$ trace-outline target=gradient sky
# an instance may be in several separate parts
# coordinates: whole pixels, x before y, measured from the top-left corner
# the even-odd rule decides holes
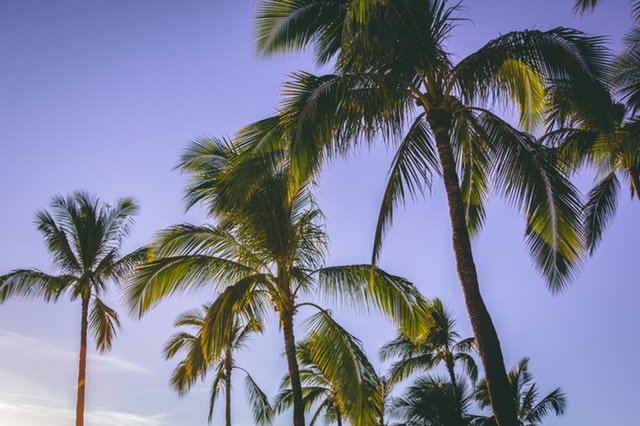
[[[290,71],[315,69],[307,54],[267,60],[256,59],[251,33],[255,1],[189,0],[0,0],[0,274],[19,267],[51,268],[43,242],[32,224],[35,211],[46,206],[51,195],[85,188],[108,201],[127,194],[139,199],[142,209],[127,249],[145,244],[157,229],[185,221],[201,223],[205,217],[198,211],[185,213],[181,195],[184,179],[172,170],[180,151],[190,139],[204,135],[230,135],[244,124],[273,114],[281,85]],[[560,295],[551,295],[532,265],[523,241],[524,222],[519,214],[497,199],[490,204],[486,226],[474,245],[482,290],[497,327],[508,366],[529,355],[533,372],[543,391],[561,386],[568,396],[568,411],[562,419],[550,418],[545,425],[635,425],[638,388],[638,278],[639,204],[630,202],[624,192],[616,219],[599,249],[572,286]],[[213,298],[209,293],[168,300],[138,322],[127,315],[114,291],[111,302],[120,309],[125,327],[108,356],[90,353],[87,392],[87,424],[91,426],[165,426],[206,424],[208,386],[199,386],[181,401],[166,384],[174,362],[164,362],[160,353],[176,314]],[[62,302],[57,304],[12,301],[0,307],[0,425],[71,425],[74,412],[80,311],[79,303]],[[428,297],[440,297],[456,315],[462,336],[471,334],[453,261],[444,191],[437,185],[430,197],[401,211],[386,241],[381,266],[414,281]],[[360,263],[369,259],[376,215],[391,154],[379,147],[327,165],[322,175],[319,196],[331,241],[329,264]],[[570,0],[468,0],[461,23],[449,45],[460,58],[499,34],[522,28],[546,29],[561,25],[609,36],[611,49],[618,49],[623,32],[632,24],[627,0],[608,0],[591,16],[573,17]],[[274,395],[285,368],[277,322],[270,320],[268,332],[238,358],[270,395]],[[334,310],[345,326],[364,341],[367,353],[375,361],[378,348],[393,335],[393,328],[380,316]],[[252,424],[245,402],[241,379],[234,386],[234,424]],[[590,172],[578,182],[585,189],[591,182]],[[278,419],[277,425],[290,425],[289,417]]]

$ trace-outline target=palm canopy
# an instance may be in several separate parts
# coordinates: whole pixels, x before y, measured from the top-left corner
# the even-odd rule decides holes
[[[566,404],[566,399],[564,393],[558,388],[541,398],[537,384],[533,382],[533,378],[529,370],[529,358],[524,358],[509,372],[508,377],[511,389],[513,399],[516,405],[518,418],[521,426],[537,426],[541,424],[543,418],[552,412],[556,415],[563,415]],[[482,380],[478,385],[476,390],[475,397],[481,408],[490,406],[489,398],[486,381]],[[491,425],[495,424],[492,419],[485,419],[480,425]]]
[[[421,376],[414,381],[402,395],[392,399],[390,412],[393,419],[398,422],[392,425],[421,426],[471,425],[476,416],[469,414],[469,410],[472,400],[468,387],[464,382],[455,386],[450,382],[436,376]],[[458,398],[453,397],[458,394]]]
[[[304,327],[307,334],[297,348],[297,358],[301,367],[300,374],[303,387],[303,399],[306,412],[312,412],[310,424],[312,426],[322,420],[327,424],[342,424],[345,420],[354,425],[366,425],[377,424],[383,409],[382,381],[377,375],[374,368],[365,355],[360,341],[335,322],[330,313],[326,311],[320,311],[307,320]],[[281,412],[291,407],[293,402],[290,378],[287,374],[283,380],[274,403],[274,411]]]
[[[186,394],[199,379],[203,381],[209,372],[214,373],[210,392],[208,421],[212,422],[214,405],[220,392],[228,392],[231,388],[231,371],[235,369],[245,373],[245,383],[247,399],[253,413],[255,424],[270,424],[272,416],[272,411],[266,395],[258,386],[248,371],[236,364],[234,354],[245,347],[253,334],[262,332],[263,325],[260,321],[253,319],[243,323],[235,322],[229,334],[230,341],[225,342],[225,348],[218,357],[212,357],[205,349],[209,345],[204,341],[203,330],[206,324],[206,319],[211,313],[212,305],[206,305],[199,309],[195,309],[185,312],[178,317],[175,323],[175,327],[186,327],[192,329],[194,333],[182,330],[172,335],[165,345],[164,354],[167,359],[174,358],[180,353],[185,355],[174,370],[170,380],[172,386],[181,397]]]
[[[175,293],[206,289],[218,293],[205,320],[203,332],[207,352],[213,357],[219,356],[237,318],[262,318],[271,308],[278,314],[285,339],[285,350],[294,392],[294,424],[304,425],[302,398],[295,357],[294,316],[302,305],[314,303],[298,303],[299,297],[323,297],[344,305],[353,305],[382,312],[393,320],[409,335],[417,339],[428,329],[427,302],[411,282],[370,265],[324,266],[326,236],[321,222],[322,214],[315,203],[307,181],[290,184],[289,162],[286,155],[279,154],[265,163],[265,156],[244,155],[242,137],[249,137],[246,130],[232,142],[219,139],[202,140],[194,143],[183,155],[179,168],[191,177],[185,194],[189,205],[203,202],[217,224],[199,226],[188,224],[174,226],[158,233],[152,245],[155,257],[137,269],[129,279],[126,291],[130,308],[140,316],[161,300]],[[269,138],[279,140],[278,132]]]
[[[146,258],[146,249],[139,249],[127,254],[122,253],[122,243],[131,231],[134,216],[138,210],[137,204],[130,198],[119,199],[111,206],[84,192],[76,192],[68,196],[53,196],[49,210],[39,211],[36,215],[36,227],[44,238],[57,274],[49,274],[37,269],[18,269],[0,277],[0,304],[12,298],[40,299],[53,302],[66,295],[72,300],[80,299],[87,303],[92,302],[88,320],[99,350],[106,351],[110,349],[120,323],[117,312],[105,304],[102,298],[108,289],[109,283],[119,282],[137,264]]]
[[[429,309],[433,323],[429,335],[424,341],[416,343],[400,332],[393,340],[384,345],[380,350],[381,361],[397,360],[392,364],[388,374],[390,383],[394,384],[407,378],[419,370],[429,370],[440,364],[448,370],[451,382],[456,385],[455,367],[460,364],[473,383],[477,380],[478,369],[471,353],[475,346],[473,338],[461,339],[455,328],[455,321],[439,299],[435,299]]]
[[[213,305],[232,311],[242,305],[247,312],[262,313],[270,305],[280,312],[288,309],[292,298],[300,294],[319,295],[342,304],[358,304],[367,308],[380,310],[411,330],[425,326],[426,316],[418,308],[426,306],[426,301],[409,281],[368,265],[351,265],[343,267],[323,267],[326,239],[320,220],[322,216],[308,187],[304,186],[289,202],[286,170],[277,170],[257,183],[258,187],[250,190],[241,202],[224,200],[229,183],[214,182],[213,177],[222,181],[236,159],[235,148],[224,140],[212,139],[195,143],[185,154],[180,167],[193,178],[186,193],[189,200],[203,200],[217,220],[218,224],[199,226],[188,224],[174,226],[158,233],[152,245],[154,258],[137,269],[129,279],[126,290],[131,308],[140,316],[162,299],[174,293],[209,288],[220,293]],[[223,315],[219,311],[212,320],[222,320]],[[225,166],[216,171],[212,169],[226,162]]]
[[[527,219],[526,237],[532,256],[553,289],[563,288],[580,264],[584,237],[580,224],[580,201],[576,189],[555,166],[553,155],[532,136],[517,130],[487,109],[491,104],[515,104],[520,111],[520,123],[526,129],[535,129],[551,111],[545,101],[549,86],[562,83],[584,113],[604,124],[610,117],[610,98],[605,84],[607,51],[602,47],[603,40],[571,29],[559,28],[547,31],[528,30],[509,33],[495,39],[455,64],[445,42],[458,21],[458,6],[442,1],[401,1],[371,2],[368,20],[354,20],[351,9],[359,4],[348,0],[288,1],[269,0],[261,2],[257,14],[257,35],[259,51],[264,54],[294,50],[313,45],[319,62],[335,61],[335,74],[317,76],[303,72],[295,73],[285,86],[283,108],[276,126],[288,128],[293,174],[298,177],[316,171],[325,156],[346,151],[355,142],[381,135],[395,145],[397,151],[390,170],[375,237],[374,260],[378,257],[383,235],[392,219],[394,207],[431,186],[433,177],[440,175],[435,133],[444,126],[450,128],[451,143],[461,178],[460,182],[468,228],[473,235],[483,225],[485,205],[491,187],[524,212]]]

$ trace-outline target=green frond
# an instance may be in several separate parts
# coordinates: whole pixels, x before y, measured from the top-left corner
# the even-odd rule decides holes
[[[423,113],[418,116],[397,149],[388,176],[386,188],[383,197],[377,222],[372,259],[372,263],[376,264],[381,250],[383,237],[392,222],[394,209],[397,205],[402,204],[409,195],[413,200],[420,194],[424,193],[425,189],[431,187],[432,175],[438,171],[438,162],[431,133]]]
[[[333,387],[336,404],[353,425],[369,425],[374,424],[378,414],[382,409],[383,402],[378,390],[379,379],[363,351],[360,342],[340,326],[328,315],[323,311],[309,318],[304,326],[307,334],[305,341],[305,348],[310,358]]]
[[[617,205],[617,196],[620,185],[615,173],[610,173],[593,187],[588,193],[585,208],[586,236],[586,243],[592,255],[601,240],[603,233],[607,226],[611,221]]]
[[[245,381],[246,395],[253,412],[254,420],[257,425],[271,424],[273,415],[273,410],[265,393],[260,388],[249,374],[246,374]]]
[[[413,339],[419,340],[424,338],[428,333],[432,324],[432,319],[427,311],[429,303],[412,283],[403,278],[389,274],[379,268],[369,265],[349,265],[323,268],[317,271],[318,275],[317,287],[320,294],[339,304],[347,305],[366,310],[374,309],[386,315],[399,326],[402,331]]]
[[[210,391],[209,402],[208,421],[209,425],[213,419],[213,411],[216,399],[221,388],[222,380],[222,376],[217,375],[212,383]]]
[[[242,264],[224,258],[202,255],[187,255],[153,259],[136,268],[129,277],[124,289],[127,301],[131,311],[141,316],[161,300],[175,293],[196,290],[204,287],[214,290],[235,283],[240,279],[254,273],[252,269]]]
[[[116,337],[117,331],[121,326],[119,318],[116,311],[108,306],[98,297],[94,297],[89,319],[89,327],[93,332],[96,342],[97,347],[100,352],[107,352],[111,349],[114,337]]]
[[[527,226],[525,236],[534,261],[545,277],[552,291],[559,291],[572,279],[582,262],[582,255],[585,246],[583,229],[581,223],[582,217],[581,204],[577,190],[557,166],[557,159],[553,151],[539,144],[528,135],[516,130],[497,117],[485,112],[479,121],[485,133],[494,146],[494,161],[497,166],[494,171],[496,186],[509,202],[526,213]]]
[[[350,14],[350,9],[357,5],[351,3],[365,3],[369,1],[325,0],[321,1],[299,0],[261,0],[258,4],[255,21],[255,35],[258,53],[263,56],[279,53],[283,53],[299,51],[313,43],[316,47],[316,57],[319,63],[327,63],[341,47],[346,17]],[[361,7],[360,12],[364,14],[365,10]]]
[[[64,275],[56,276],[50,275],[36,269],[18,269],[11,272],[0,277],[0,304],[14,298],[27,299],[32,299],[36,298],[48,301],[55,301],[64,293],[70,290],[78,281],[77,277],[70,275]]]

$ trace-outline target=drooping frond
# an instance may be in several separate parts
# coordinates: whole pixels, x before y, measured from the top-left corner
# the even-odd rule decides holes
[[[399,326],[404,333],[414,339],[419,340],[425,338],[429,331],[432,323],[428,310],[429,303],[412,283],[403,278],[389,274],[379,268],[369,265],[348,265],[323,268],[317,271],[318,277],[317,287],[319,292],[329,299],[339,303],[366,310],[375,309],[386,315]]]
[[[117,332],[121,325],[117,312],[108,306],[98,297],[93,297],[93,306],[92,306],[89,318],[89,327],[93,332],[96,342],[96,346],[100,352],[108,352],[112,346],[113,340],[116,336]]]
[[[586,238],[586,242],[591,254],[593,254],[599,242],[601,241],[603,233],[607,226],[611,221],[616,208],[618,191],[620,184],[614,171],[605,177],[590,190],[587,196],[587,202],[585,206]]]
[[[178,292],[184,292],[207,287],[213,290],[232,284],[254,272],[250,267],[224,258],[202,255],[185,255],[160,258],[147,262],[134,270],[125,286],[126,299],[131,311],[141,316],[161,300]]]
[[[18,269],[0,277],[0,304],[12,298],[19,298],[28,299],[41,298],[47,301],[54,301],[58,299],[60,295],[69,290],[78,280],[74,275],[62,275],[58,276],[50,275],[35,269]]]
[[[381,205],[376,228],[372,258],[372,263],[376,264],[381,250],[383,237],[386,231],[391,224],[395,207],[403,203],[409,195],[413,200],[431,186],[431,178],[439,169],[432,136],[425,118],[425,114],[420,114],[416,119],[403,140],[398,147],[390,169]]]
[[[260,388],[249,374],[246,374],[245,381],[246,396],[250,406],[251,406],[255,424],[260,425],[271,424],[273,414],[273,410],[270,404],[267,396]]]
[[[559,169],[556,163],[557,159],[553,151],[539,144],[528,135],[514,129],[496,116],[485,112],[479,120],[484,133],[494,146],[494,159],[496,166],[494,173],[497,188],[509,202],[519,208],[525,213],[527,222],[526,239],[531,253],[536,264],[546,278],[550,289],[554,291],[561,290],[572,278],[581,264],[584,247],[584,233],[581,226],[581,205],[577,190]]]
[[[383,402],[378,390],[379,379],[363,351],[360,342],[340,326],[325,312],[320,312],[307,320],[305,327],[308,333],[304,343],[305,349],[309,357],[332,386],[336,403],[354,426],[374,425],[378,414],[381,411]]]

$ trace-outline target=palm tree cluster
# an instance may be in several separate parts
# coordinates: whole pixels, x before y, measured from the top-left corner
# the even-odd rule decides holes
[[[108,352],[120,325],[118,314],[102,300],[110,283],[117,285],[128,309],[138,319],[168,297],[196,291],[208,294],[201,307],[181,314],[163,352],[167,359],[180,358],[169,382],[179,395],[186,395],[198,381],[210,381],[209,422],[219,394],[225,395],[225,425],[232,425],[231,384],[236,373],[245,377],[247,401],[257,424],[269,424],[276,415],[291,412],[291,424],[414,425],[538,425],[548,413],[563,414],[566,400],[559,388],[542,397],[529,372],[527,357],[507,372],[497,331],[483,298],[472,247],[473,238],[482,230],[489,194],[498,194],[523,215],[526,223],[524,237],[533,261],[552,292],[564,290],[599,244],[616,208],[621,181],[640,201],[640,27],[636,26],[626,35],[624,52],[613,58],[602,39],[563,26],[548,30],[520,30],[501,35],[458,61],[449,42],[462,19],[461,3],[442,0],[258,0],[254,32],[261,57],[312,49],[317,63],[331,70],[324,76],[298,70],[289,76],[276,114],[243,127],[230,138],[203,138],[188,144],[176,168],[189,178],[184,195],[187,207],[202,206],[209,217],[206,224],[181,223],[157,232],[149,244],[124,255],[122,247],[138,207],[129,197],[109,205],[84,192],[52,198],[50,211],[37,212],[36,223],[52,256],[55,275],[35,269],[18,269],[0,277],[0,303],[13,298],[38,298],[50,303],[65,295],[81,303],[80,342],[76,426],[84,425],[88,329],[93,332],[98,350]],[[455,329],[455,321],[439,299],[424,297],[413,283],[378,267],[383,241],[397,207],[429,190],[439,180],[444,185],[451,228],[453,254],[473,336],[462,339]],[[395,149],[377,218],[370,264],[326,265],[327,239],[322,214],[313,194],[322,165],[334,158],[380,141]],[[287,370],[277,395],[271,401],[236,355],[266,328],[268,317],[277,318]],[[334,319],[333,309],[354,308],[381,313],[397,326],[397,336],[380,349],[380,360],[391,364],[383,378],[365,354],[362,342]],[[594,187],[583,198],[571,179],[585,165],[597,171]],[[517,125],[493,111],[506,105],[518,118]],[[575,1],[576,13],[595,8],[597,0]],[[632,1],[636,22],[640,22],[640,2]],[[401,391],[397,386],[411,377],[413,382]]]

